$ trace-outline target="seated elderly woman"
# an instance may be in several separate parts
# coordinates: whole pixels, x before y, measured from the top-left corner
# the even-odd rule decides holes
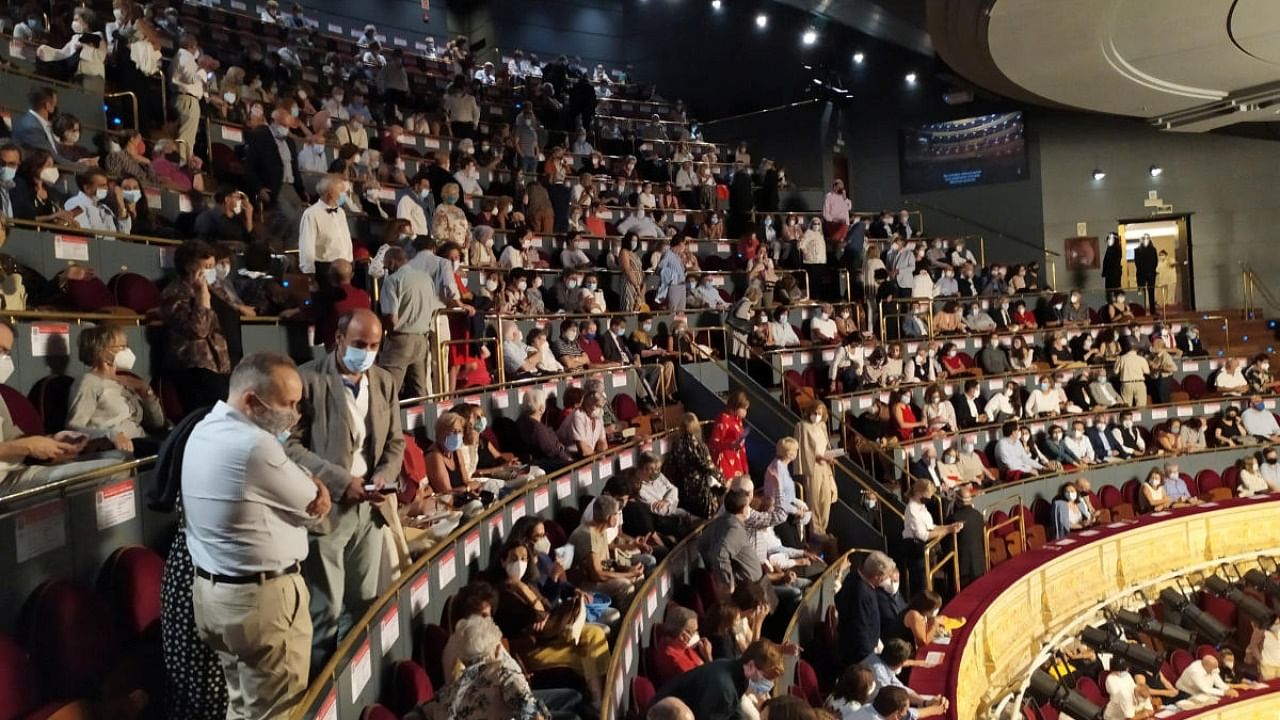
[[[467,422],[462,415],[447,411],[437,419],[435,427],[435,440],[425,456],[426,470],[426,479],[436,494],[454,496],[454,506],[461,509],[465,505],[464,513],[473,514],[481,509],[473,505],[476,500],[486,504],[492,501],[502,489],[503,482],[495,478],[483,479],[472,477],[463,456],[464,436]]]
[[[67,419],[67,429],[106,439],[118,450],[142,457],[154,454],[159,445],[159,440],[147,434],[162,431],[168,426],[159,399],[146,382],[131,373],[136,357],[122,329],[111,324],[84,328],[79,337],[79,357],[88,370],[73,384]]]
[[[458,659],[463,667],[461,674],[441,687],[433,700],[413,710],[405,717],[410,720],[487,720],[500,717],[521,720],[543,720],[553,717],[552,711],[532,690],[522,668],[503,648],[503,632],[491,618],[475,615],[459,621],[453,632]]]
[[[455,412],[465,420],[463,444],[460,453],[467,475],[473,478],[495,478],[510,482],[525,482],[546,474],[541,468],[526,466],[513,454],[501,452],[484,434],[488,428],[488,419],[479,405],[467,403],[455,408]]]
[[[549,472],[569,464],[571,460],[568,450],[558,437],[555,431],[543,421],[546,410],[546,395],[541,391],[529,389],[521,400],[520,414],[516,424],[520,435],[523,439],[532,463]]]

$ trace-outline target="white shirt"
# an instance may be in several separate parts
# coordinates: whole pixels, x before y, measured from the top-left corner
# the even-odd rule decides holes
[[[1087,461],[1091,463],[1095,461],[1096,457],[1091,443],[1087,436],[1075,437],[1074,431],[1065,435],[1064,442],[1065,447],[1073,453],[1076,457]]]
[[[143,37],[137,36],[130,45],[130,56],[135,65],[142,74],[150,77],[160,72],[161,52]]]
[[[824,337],[838,339],[838,334],[836,325],[833,319],[827,318],[825,319],[820,315],[811,319],[810,324],[810,332],[820,334]],[[814,339],[817,340],[816,334]]]
[[[1243,375],[1243,371],[1238,368],[1234,373],[1230,372],[1224,367],[1216,376],[1214,385],[1216,390],[1232,389],[1240,389],[1247,386],[1247,382]]]
[[[300,172],[322,174],[327,172],[329,164],[324,145],[314,145],[308,142],[298,152],[297,165]]]
[[[75,218],[78,225],[83,229],[127,233],[131,232],[132,218],[118,219],[112,211],[82,191],[65,202],[65,208],[68,212],[78,208],[84,210]]]
[[[1264,631],[1261,644],[1260,659],[1262,665],[1276,666],[1280,666],[1280,629],[1275,624],[1272,627]]]
[[[1206,671],[1202,660],[1197,660],[1188,665],[1175,684],[1176,689],[1191,695],[1208,695],[1218,697],[1224,696],[1226,691],[1229,687],[1226,682],[1222,680],[1219,670],[1215,670],[1211,673]]]
[[[1001,392],[993,393],[986,403],[984,408],[984,412],[990,419],[994,419],[1002,412],[1010,416],[1018,416],[1005,392]]]
[[[1015,437],[1005,437],[998,441],[995,448],[996,461],[1010,471],[1020,471],[1024,473],[1033,474],[1044,469],[1027,451]]]
[[[240,575],[279,570],[304,559],[308,555],[307,525],[314,520],[305,510],[317,495],[316,485],[302,468],[289,459],[277,439],[220,400],[205,418],[194,427],[187,442],[182,466],[182,487],[187,543],[194,564],[207,572],[224,575]]]
[[[519,269],[524,267],[524,259],[522,253],[513,246],[509,245],[504,248],[500,256],[499,261],[500,266],[506,269]]]
[[[679,496],[678,489],[660,472],[655,479],[642,481],[638,495],[641,502],[650,507],[651,511],[657,515],[672,515],[678,511]],[[652,506],[659,501],[665,501],[667,506],[660,511]]]
[[[1029,394],[1024,407],[1025,412],[1029,417],[1042,414],[1061,415],[1062,409],[1059,396],[1055,390],[1042,391],[1038,387]]]
[[[770,321],[769,326],[770,332],[774,345],[781,347],[791,347],[798,346],[800,342],[791,324],[785,319],[781,321]]]
[[[1104,711],[1103,720],[1131,720],[1137,712],[1137,705],[1135,695],[1136,683],[1129,672],[1111,672],[1106,677],[1105,686],[1109,699]]]
[[[353,260],[353,247],[345,210],[340,207],[329,208],[321,199],[304,211],[300,222],[299,237],[299,266],[302,272],[309,274],[314,273],[316,262],[329,262],[339,259]]]
[[[904,539],[913,539],[921,541],[927,541],[930,533],[935,527],[932,517],[924,504],[913,499],[906,504],[904,523],[904,527],[902,535]]]
[[[1270,464],[1264,461],[1259,466],[1260,474],[1267,483],[1271,491],[1280,491],[1280,463]]]
[[[797,244],[803,264],[825,264],[827,260],[827,252],[825,239],[821,231],[810,229],[804,232]]]
[[[401,197],[397,204],[396,213],[396,218],[408,220],[411,226],[411,231],[417,236],[429,236],[429,226],[424,208],[410,196],[406,195]]]
[[[204,73],[197,64],[197,55],[186,49],[182,48],[177,52],[171,76],[171,80],[177,92],[181,94],[191,95],[198,99],[203,99],[205,95]]]
[[[585,253],[582,250],[575,247],[565,249],[560,252],[560,259],[562,267],[572,269],[590,267],[592,263]]]
[[[367,433],[367,420],[369,408],[369,391],[367,374],[362,374],[357,386],[358,392],[352,392],[351,388],[346,388],[346,403],[349,421],[348,425],[352,438],[352,458],[350,464],[350,472],[352,476],[363,477],[367,474],[369,468],[363,452]]]
[[[1265,409],[1260,410],[1250,407],[1242,412],[1240,417],[1245,431],[1251,435],[1267,438],[1280,433],[1280,428],[1271,412]]]

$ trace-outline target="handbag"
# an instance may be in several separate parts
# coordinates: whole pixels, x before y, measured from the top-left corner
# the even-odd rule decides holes
[[[549,612],[542,630],[535,634],[539,641],[546,641],[564,639],[576,644],[579,638],[586,619],[586,607],[583,597],[579,594],[575,594],[571,599],[563,601]]]

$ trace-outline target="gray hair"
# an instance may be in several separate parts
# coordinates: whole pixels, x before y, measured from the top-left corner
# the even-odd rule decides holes
[[[245,356],[235,368],[230,377],[229,386],[229,396],[234,397],[246,392],[251,392],[262,397],[274,396],[276,380],[275,373],[279,368],[288,368],[296,373],[296,363],[286,355],[272,352],[261,352]]]
[[[460,620],[453,633],[458,639],[458,658],[464,665],[470,665],[494,656],[495,651],[502,641],[502,631],[491,618],[475,615]]]
[[[895,561],[886,554],[880,551],[871,551],[864,560],[861,567],[863,576],[870,577],[882,574],[891,574],[896,567]]]
[[[692,610],[678,605],[673,605],[667,610],[663,626],[669,637],[673,637],[683,632],[686,626],[690,620],[697,620],[697,615]]]
[[[729,490],[740,490],[745,492],[750,496],[754,494],[754,483],[750,476],[744,473],[739,475],[729,482]]]
[[[530,415],[546,410],[546,397],[543,391],[536,390],[528,390],[521,399],[520,406],[520,415]]]
[[[611,495],[603,494],[594,499],[592,522],[600,522],[608,520],[619,511],[619,505],[617,500]]]
[[[482,242],[483,242],[494,236],[494,230],[491,226],[476,226],[472,231],[473,239]]]

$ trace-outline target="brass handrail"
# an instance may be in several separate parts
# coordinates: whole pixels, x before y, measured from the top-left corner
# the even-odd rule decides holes
[[[618,636],[614,643],[614,650],[610,654],[608,667],[604,679],[605,684],[600,711],[600,720],[617,720],[621,715],[613,706],[616,697],[615,691],[607,685],[619,677],[625,651],[623,647],[631,634],[635,632],[637,617],[645,604],[645,599],[658,585],[662,573],[658,570],[663,568],[668,559],[690,551],[690,547],[699,540],[709,521],[704,521],[669,551],[666,558],[650,574],[634,593],[632,602],[618,625]],[[637,645],[642,641],[643,637],[636,637]]]
[[[77,225],[66,226],[52,223],[11,218],[6,218],[3,222],[7,226],[49,231],[59,234],[66,234],[90,237],[106,237],[133,243],[148,245],[177,246],[183,244],[182,241],[164,238],[123,233],[111,231],[81,228]]]
[[[121,92],[109,93],[104,95],[104,101],[112,98],[128,96],[131,101],[133,111],[132,116],[133,124],[131,129],[134,131],[138,130],[140,119],[138,97],[133,91],[123,91]]]
[[[149,456],[131,461],[123,461],[119,464],[93,470],[65,479],[6,495],[0,497],[0,508],[18,503],[27,499],[49,495],[77,487],[88,482],[139,469],[154,464],[158,456]]]
[[[958,533],[946,533],[926,543],[923,549],[924,555],[924,574],[925,586],[928,591],[934,591],[934,576],[948,565],[952,566],[953,591],[959,593],[961,589],[960,584]],[[935,562],[932,559],[933,550],[949,539],[953,547]]]
[[[454,531],[437,541],[407,568],[371,603],[363,615],[356,621],[325,664],[311,679],[306,692],[289,716],[289,720],[306,720],[310,709],[318,700],[322,691],[331,688],[337,681],[340,661],[351,653],[358,643],[365,639],[366,631],[385,610],[387,605],[395,600],[403,589],[460,538],[485,524],[517,499],[523,499],[532,491],[545,487],[561,477],[569,476],[581,468],[591,466],[603,457],[609,457],[624,449],[634,449],[674,431],[668,430],[641,440],[637,439],[582,459],[527,483],[520,492],[512,493],[492,503],[486,511],[459,525]]]
[[[993,525],[989,525],[984,528],[984,537],[985,563],[987,570],[991,570],[990,550],[992,538],[997,530],[1015,523],[1018,527],[1018,537],[1020,552],[1026,552],[1028,548],[1026,537],[1025,516],[1022,510],[1024,506],[1021,501],[1021,495],[1019,495],[1018,509],[1005,520]]]

